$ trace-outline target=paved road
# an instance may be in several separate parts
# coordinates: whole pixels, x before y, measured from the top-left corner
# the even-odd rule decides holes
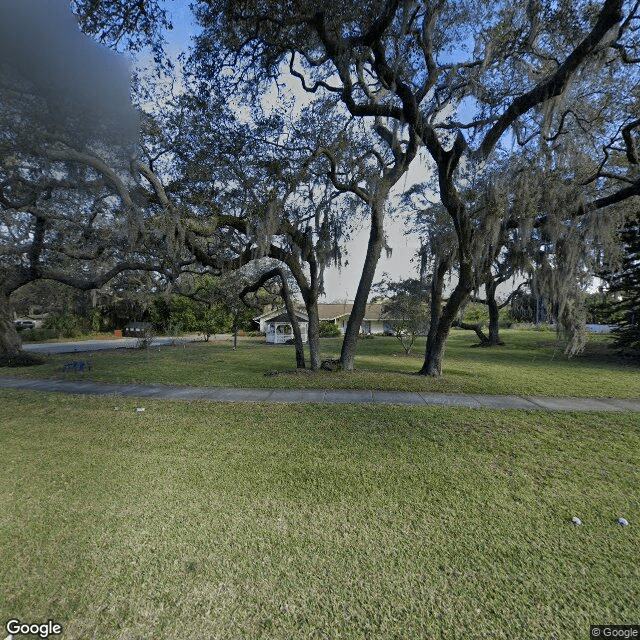
[[[450,394],[439,393],[349,390],[248,389],[244,388],[209,388],[187,387],[153,384],[114,384],[94,382],[89,380],[43,380],[0,376],[0,388],[21,389],[49,392],[104,396],[126,396],[140,398],[183,400],[206,400],[219,402],[240,403],[264,402],[269,403],[358,404],[384,405],[393,404],[419,406],[433,405],[478,408],[541,410],[554,411],[640,412],[640,399],[629,400],[602,398],[528,397],[504,395]]]
[[[126,337],[128,338],[117,338],[105,340],[91,340],[67,342],[33,343],[24,343],[22,347],[24,351],[47,354],[81,352],[126,348],[137,348],[139,338]],[[166,346],[174,344],[180,344],[197,339],[192,337],[182,337],[178,338],[166,337],[154,337],[150,346]]]

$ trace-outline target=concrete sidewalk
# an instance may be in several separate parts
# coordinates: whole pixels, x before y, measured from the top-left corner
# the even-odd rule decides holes
[[[219,402],[240,403],[287,403],[399,405],[425,406],[429,405],[456,406],[473,408],[514,409],[560,411],[590,411],[605,412],[628,411],[640,412],[640,399],[545,397],[526,397],[511,395],[447,394],[442,393],[350,390],[265,389],[188,387],[153,384],[116,384],[102,383],[85,380],[66,380],[34,379],[0,376],[0,388],[99,396],[124,396],[140,398],[183,400],[205,400]]]

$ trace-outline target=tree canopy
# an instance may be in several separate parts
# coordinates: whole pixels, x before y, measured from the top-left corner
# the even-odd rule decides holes
[[[604,105],[597,117],[580,106],[585,94],[597,93],[604,77],[630,78],[629,65],[637,64],[637,6],[618,0],[607,0],[601,4],[540,2],[524,5],[497,5],[492,2],[445,2],[436,4],[417,2],[315,3],[244,2],[198,3],[197,15],[204,30],[196,48],[205,69],[214,74],[235,67],[236,85],[251,96],[269,79],[277,79],[284,70],[297,79],[305,92],[332,94],[352,118],[363,118],[375,127],[381,118],[396,121],[410,139],[412,134],[428,150],[437,179],[439,197],[452,222],[457,242],[455,259],[459,276],[458,284],[440,313],[431,316],[434,329],[430,334],[422,373],[439,376],[444,345],[451,323],[475,286],[474,246],[506,221],[506,210],[495,216],[479,215],[475,203],[464,200],[465,186],[499,155],[517,158],[524,149],[543,154],[546,143],[581,128],[595,145],[596,133],[627,141],[634,136],[625,100]],[[600,189],[606,188],[604,174],[598,178]],[[634,181],[626,193],[638,188]]]

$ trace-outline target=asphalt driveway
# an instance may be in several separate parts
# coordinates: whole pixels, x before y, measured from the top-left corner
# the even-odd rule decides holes
[[[24,343],[22,347],[24,351],[36,353],[50,354],[82,352],[115,349],[130,349],[137,348],[139,338],[127,337],[101,340],[90,340],[66,342]],[[198,338],[188,336],[179,338],[169,337],[155,337],[152,339],[151,346],[169,346],[175,344],[180,344],[193,341]]]

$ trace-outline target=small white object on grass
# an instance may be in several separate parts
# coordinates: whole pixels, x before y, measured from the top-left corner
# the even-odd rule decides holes
[[[621,525],[622,526],[628,526],[629,524],[629,522],[624,518],[621,517],[617,519],[617,524]]]
[[[136,410],[136,412],[144,412],[145,410],[145,408],[143,407],[137,407]]]
[[[571,521],[575,526],[581,525],[582,523],[582,521],[580,519],[580,518],[574,516]]]

